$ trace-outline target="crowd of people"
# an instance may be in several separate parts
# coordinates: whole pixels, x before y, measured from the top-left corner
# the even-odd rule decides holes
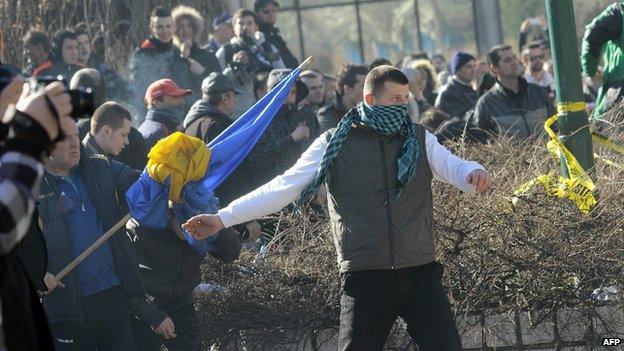
[[[543,122],[554,113],[555,90],[549,44],[544,36],[529,36],[531,25],[547,33],[544,19],[526,19],[521,28],[519,57],[512,45],[495,45],[482,60],[470,53],[456,51],[448,62],[443,55],[412,54],[395,63],[381,58],[369,64],[345,63],[335,74],[312,68],[303,70],[288,97],[250,154],[215,191],[222,208],[218,216],[204,217],[183,224],[171,213],[166,228],[154,229],[130,219],[122,234],[113,237],[82,262],[77,269],[59,281],[55,275],[93,243],[128,211],[124,195],[146,166],[150,149],[160,140],[178,131],[209,143],[299,65],[277,27],[279,4],[274,0],[257,0],[252,9],[224,12],[213,19],[210,41],[201,43],[205,20],[196,9],[182,5],[169,9],[158,6],[151,12],[149,35],[130,56],[126,72],[117,72],[106,66],[101,35],[92,36],[88,23],[59,31],[50,39],[45,32],[30,30],[23,40],[28,63],[23,69],[3,62],[0,111],[5,117],[2,125],[0,250],[2,254],[2,320],[5,347],[9,350],[161,350],[199,350],[200,325],[194,306],[194,290],[200,282],[203,257],[184,241],[183,229],[201,237],[215,235],[210,255],[227,263],[237,259],[245,240],[266,244],[275,230],[275,220],[256,218],[274,213],[290,204],[312,199],[320,207],[327,206],[336,239],[342,286],[340,343],[343,350],[378,349],[398,315],[407,320],[410,334],[423,350],[456,350],[461,347],[441,281],[441,266],[434,260],[430,185],[433,175],[467,192],[483,191],[491,182],[482,166],[456,158],[440,143],[457,139],[484,143],[501,135],[518,140],[542,135]],[[66,88],[92,91],[93,112],[70,117],[72,102]],[[379,224],[388,222],[392,238],[389,258],[377,252],[388,249]],[[596,83],[587,80],[587,103],[595,100]],[[360,273],[380,270],[373,281],[384,291],[370,290],[371,278]],[[355,232],[371,235],[360,243],[344,239]],[[66,83],[35,84],[61,74]],[[424,284],[431,290],[407,296]],[[438,325],[427,332],[421,325]],[[411,231],[423,234],[410,239]],[[413,200],[420,211],[413,212]],[[389,307],[381,312],[377,304]],[[29,78],[30,88],[22,85]]]

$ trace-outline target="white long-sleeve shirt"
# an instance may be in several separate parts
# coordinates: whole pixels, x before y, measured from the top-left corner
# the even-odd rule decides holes
[[[325,136],[321,135],[302,155],[295,165],[285,172],[264,185],[234,201],[218,212],[221,222],[227,227],[246,222],[278,211],[299,198],[306,186],[312,182],[316,174],[318,166],[328,144]],[[484,169],[481,165],[473,161],[466,161],[456,156],[438,142],[436,137],[430,133],[426,131],[426,151],[429,164],[435,179],[450,183],[466,193],[472,194],[476,192],[475,186],[467,182],[468,175],[475,169]]]

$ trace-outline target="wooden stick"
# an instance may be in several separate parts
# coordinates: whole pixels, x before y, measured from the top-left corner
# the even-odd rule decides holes
[[[56,275],[56,279],[59,281],[63,279],[64,277],[74,269],[87,257],[96,250],[108,240],[120,229],[126,224],[132,215],[128,214],[124,217],[112,227],[96,241],[77,257],[64,268]]]

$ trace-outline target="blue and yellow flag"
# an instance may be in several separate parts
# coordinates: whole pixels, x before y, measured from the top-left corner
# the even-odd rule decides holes
[[[127,190],[126,197],[132,217],[143,226],[159,229],[166,227],[168,219],[168,200],[174,203],[173,211],[180,224],[199,213],[216,213],[219,204],[213,192],[240,164],[253,148],[285,101],[302,68],[301,66],[292,72],[207,146],[202,143],[198,146],[197,139],[179,133],[175,133],[159,141],[150,152],[148,165],[138,180]],[[204,255],[211,250],[211,238],[199,241],[194,240],[185,230],[184,235],[191,246]]]

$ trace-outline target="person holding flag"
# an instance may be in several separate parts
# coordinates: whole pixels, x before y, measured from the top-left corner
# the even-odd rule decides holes
[[[195,240],[179,225],[197,213],[216,212],[219,204],[215,191],[228,181],[260,138],[288,97],[302,68],[297,68],[283,79],[261,100],[234,122],[228,122],[225,115],[203,121],[208,112],[224,114],[232,112],[227,103],[235,97],[236,89],[226,76],[215,73],[206,78],[203,91],[207,100],[201,100],[193,106],[186,125],[193,134],[203,139],[177,133],[159,141],[150,152],[148,165],[139,179],[125,194],[133,217],[126,226],[135,239],[141,276],[147,291],[161,311],[167,314],[151,321],[138,316],[133,321],[133,328],[139,350],[160,350],[162,343],[170,350],[199,350],[199,321],[195,310],[193,293],[201,278],[200,266],[207,253],[226,262],[235,260],[239,255],[242,241],[248,231],[224,229],[212,237]],[[216,137],[212,137],[208,145],[204,144],[209,131],[202,122],[210,123],[210,128],[221,128]],[[216,106],[210,105],[210,101],[216,102]]]
[[[409,93],[408,80],[402,72],[392,66],[378,66],[368,74],[364,86],[364,101],[348,112],[335,129],[328,131],[315,140],[294,166],[264,185],[231,203],[216,214],[201,214],[190,219],[182,226],[198,241],[225,228],[275,212],[297,200],[297,206],[305,205],[317,192],[321,186],[327,190],[328,204],[341,279],[341,306],[339,350],[381,350],[397,316],[406,320],[408,332],[421,351],[461,350],[461,343],[442,281],[443,266],[435,261],[432,186],[433,177],[447,182],[468,193],[483,192],[492,183],[489,174],[477,163],[462,160],[443,147],[423,126],[411,123],[406,109]]]

